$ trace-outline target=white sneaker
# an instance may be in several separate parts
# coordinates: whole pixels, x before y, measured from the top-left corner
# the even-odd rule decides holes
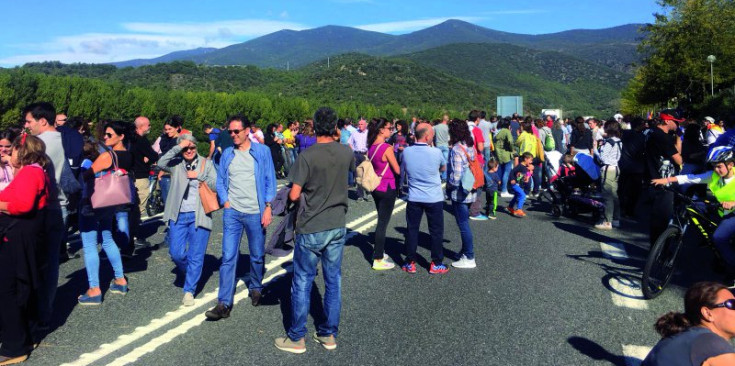
[[[462,255],[460,259],[458,261],[452,262],[452,266],[456,268],[463,268],[467,269],[476,268],[476,264],[475,259],[469,259],[464,255]]]
[[[185,306],[193,306],[195,303],[193,294],[189,292],[186,292],[182,300],[182,304]]]
[[[594,226],[596,229],[603,230],[612,230],[612,224],[609,222],[604,222],[597,224]]]
[[[382,260],[374,260],[373,262],[372,269],[377,270],[387,270],[391,269],[395,267],[395,263],[390,259],[390,257],[385,254],[384,255]]]
[[[502,192],[500,195],[501,197],[506,198],[512,198],[515,197],[511,194],[507,192]]]

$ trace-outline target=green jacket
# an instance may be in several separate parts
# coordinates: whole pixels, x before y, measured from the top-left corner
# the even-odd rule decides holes
[[[499,163],[503,164],[508,162],[512,160],[514,156],[514,141],[511,133],[508,128],[504,128],[499,131],[495,137],[495,151],[497,155]]]

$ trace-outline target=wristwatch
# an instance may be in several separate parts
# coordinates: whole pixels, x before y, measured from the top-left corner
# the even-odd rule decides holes
[[[265,202],[265,206],[268,207],[272,207],[272,206],[271,202]]]

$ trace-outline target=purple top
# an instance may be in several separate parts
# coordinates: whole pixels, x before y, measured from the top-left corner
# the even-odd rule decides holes
[[[384,143],[379,145],[372,145],[368,151],[368,157],[373,157],[371,161],[375,173],[380,176],[385,168],[385,173],[381,178],[381,182],[375,190],[379,192],[386,192],[388,188],[396,189],[395,176],[387,161],[382,161],[382,158],[386,150],[391,147],[388,143]],[[376,154],[376,149],[378,150]]]
[[[298,152],[300,153],[316,143],[316,137],[314,136],[306,136],[302,134],[298,134],[296,137],[296,140],[298,144]]]

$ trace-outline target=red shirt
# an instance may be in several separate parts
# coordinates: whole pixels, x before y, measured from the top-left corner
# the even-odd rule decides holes
[[[34,210],[45,208],[48,195],[47,175],[43,169],[36,165],[30,165],[22,168],[7,187],[0,193],[0,201],[8,203],[7,209],[10,215],[16,216],[26,214]]]
[[[481,143],[484,145],[485,143],[484,137],[483,137],[481,129],[475,126],[471,126],[471,133],[472,133],[475,144],[475,149],[478,154],[477,153],[477,158],[483,167],[484,165],[484,160],[483,151],[479,149],[478,148],[478,144]]]

